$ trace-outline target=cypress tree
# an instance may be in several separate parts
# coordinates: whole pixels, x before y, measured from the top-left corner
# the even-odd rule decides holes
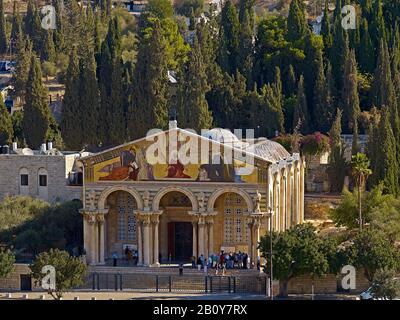
[[[11,118],[10,114],[7,109],[2,98],[0,96],[0,144],[1,146],[5,145],[9,145],[12,141],[13,135],[13,127]]]
[[[4,54],[7,52],[8,42],[6,32],[5,18],[4,11],[3,0],[0,0],[0,54]]]
[[[392,78],[391,74],[390,57],[388,47],[386,42],[383,38],[380,43],[380,49],[374,76],[374,80],[372,84],[371,91],[371,99],[373,104],[378,107],[383,106],[387,106],[391,108],[397,105],[396,96],[394,90]]]
[[[202,129],[209,129],[212,125],[212,118],[211,113],[208,108],[208,104],[206,98],[206,92],[210,89],[207,80],[206,72],[201,51],[197,38],[195,38],[193,47],[189,55],[189,59],[185,67],[183,81],[179,94],[181,95],[179,101],[183,102],[178,113],[179,119],[179,123],[182,123],[185,127],[196,130],[198,133]]]
[[[39,60],[33,55],[31,59],[31,66],[28,78],[26,93],[26,103],[24,109],[23,125],[24,133],[27,143],[32,148],[37,148],[45,141],[49,128],[51,114],[48,105],[46,89],[42,83],[42,74]]]
[[[239,71],[246,77],[247,81],[247,86],[248,88],[252,86],[252,79],[253,57],[254,48],[253,43],[253,38],[254,36],[253,31],[254,29],[252,24],[251,26],[251,21],[250,16],[247,10],[243,14],[243,19],[242,17],[239,39],[239,61],[241,62],[239,65]]]
[[[230,0],[227,0],[225,4],[222,9],[221,16],[221,24],[220,28],[221,44],[219,57],[218,59],[219,63],[223,69],[230,74],[234,73],[238,67],[239,43],[239,38],[240,26],[239,22],[238,15],[236,8]]]
[[[160,22],[156,20],[150,37],[142,40],[139,46],[138,55],[134,79],[134,88],[133,101],[128,118],[128,131],[131,139],[133,139],[145,136],[147,132],[150,128],[157,128],[166,129],[168,121],[168,100],[169,96],[167,70],[167,56],[165,51],[166,43],[162,33]],[[137,115],[141,115],[140,119]]]
[[[309,30],[305,16],[303,3],[299,0],[292,0],[291,5],[290,3],[289,13],[287,21],[287,37],[288,41],[294,42],[302,38],[308,34]]]
[[[264,91],[263,96],[267,106],[267,126],[269,130],[273,130],[273,135],[277,131],[284,134],[284,122],[283,105],[282,86],[280,69],[277,66],[275,69],[275,79],[273,83],[268,85],[264,87]]]
[[[122,69],[121,44],[119,24],[117,18],[109,20],[109,26],[107,35],[102,45],[99,83],[100,93],[100,110],[101,119],[99,122],[99,130],[98,134],[103,144],[111,145],[119,143],[124,140],[126,130],[125,125],[123,108],[122,83]]]
[[[314,124],[316,130],[324,133],[328,131],[330,127],[333,116],[331,91],[325,75],[323,60],[321,53],[317,58],[318,70],[317,77],[315,83],[313,95],[314,100],[313,101],[314,105],[313,114]]]
[[[390,122],[390,112],[385,106],[382,110],[381,119],[379,125],[379,138],[381,145],[381,158],[380,164],[377,172],[379,179],[383,182],[386,192],[394,195],[398,195],[399,189],[399,173],[396,148],[396,142],[395,138]]]
[[[96,76],[96,66],[93,51],[87,51],[85,55],[81,59],[79,65],[79,105],[81,113],[81,119],[82,141],[84,146],[98,146],[100,141],[98,133],[98,125],[101,119],[99,113],[99,93],[98,82]]]
[[[38,8],[36,4],[33,0],[29,0],[27,8],[27,12],[25,18],[25,25],[24,27],[25,35],[28,35],[32,41],[33,45],[33,50],[37,53],[41,53],[42,39],[42,34],[43,30],[41,26],[41,21]]]
[[[359,60],[360,69],[365,72],[372,74],[375,68],[375,56],[373,44],[370,36],[367,19],[364,18],[361,25],[361,41],[359,53],[359,57],[358,62]]]
[[[348,54],[349,50],[348,34],[342,27],[340,19],[335,22],[334,29],[334,39],[332,48],[330,51],[330,57],[329,57],[332,67],[332,73],[335,80],[335,85],[338,90],[340,90],[342,86],[343,75],[344,71],[344,63]]]
[[[356,155],[359,151],[360,152],[359,140],[358,127],[358,122],[356,118],[354,119],[353,120],[353,131],[352,148],[352,155]]]
[[[337,21],[341,21],[342,17],[342,12],[341,14],[342,6],[342,0],[336,0],[334,14],[333,13],[334,23],[337,23]]]
[[[354,50],[351,50],[349,55],[346,58],[344,69],[343,84],[341,98],[343,110],[343,122],[349,133],[353,128],[359,116],[360,112],[360,108],[357,79],[358,79],[357,72],[357,68]]]
[[[56,58],[55,46],[54,45],[53,38],[53,34],[51,30],[45,30],[43,33],[44,38],[43,41],[43,45],[41,53],[41,60],[44,61],[55,62]]]
[[[339,109],[337,109],[336,116],[331,128],[329,132],[331,151],[328,168],[327,171],[329,178],[331,192],[342,192],[344,180],[346,172],[346,161],[344,157],[344,145],[341,137],[342,127],[341,129],[342,118],[342,111]]]
[[[18,9],[18,6],[16,1],[14,1],[13,6],[13,11],[12,26],[10,39],[10,43],[12,51],[13,52],[17,51],[19,40],[20,42],[20,37],[23,37],[22,28],[22,19]]]
[[[54,39],[53,39],[55,47],[57,52],[63,52],[65,48],[65,24],[66,24],[65,20],[64,5],[62,0],[58,0],[55,4],[55,8],[57,16],[56,31],[55,29],[53,33]]]
[[[125,141],[126,135],[126,124],[124,110],[124,101],[122,81],[122,59],[116,57],[114,60],[111,80],[112,82],[111,90],[110,94],[111,108],[108,109],[109,113],[108,118],[109,122],[108,143],[117,145]]]
[[[66,74],[65,92],[62,109],[61,128],[62,137],[67,148],[71,150],[80,150],[82,147],[82,126],[81,119],[84,114],[80,108],[79,100],[82,93],[85,96],[86,92],[80,92],[79,71],[78,59],[76,49],[74,47],[70,55],[68,68]]]
[[[293,118],[293,128],[297,127],[300,123],[299,130],[301,133],[305,134],[309,133],[310,129],[310,118],[308,109],[307,100],[305,93],[304,82],[304,78],[302,74],[298,83],[297,95]]]
[[[24,39],[21,37],[18,44],[18,54],[16,58],[16,64],[15,71],[13,75],[12,81],[14,88],[14,95],[17,97],[25,98],[26,87],[30,68],[32,52],[32,44],[29,39]]]
[[[325,4],[323,18],[321,24],[321,34],[323,38],[324,43],[324,47],[327,53],[329,51],[332,46],[333,42],[333,38],[330,21],[329,12],[329,1],[325,0]]]
[[[371,25],[371,30],[375,31],[371,34],[371,35],[373,43],[375,48],[378,48],[381,40],[387,41],[387,34],[385,24],[382,7],[382,0],[376,0],[374,3],[373,13]]]

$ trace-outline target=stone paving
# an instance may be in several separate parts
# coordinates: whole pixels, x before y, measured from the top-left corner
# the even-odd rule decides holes
[[[103,291],[99,292],[87,291],[66,292],[62,300],[144,300],[239,300],[268,300],[267,296],[247,294],[199,294],[177,293],[153,293],[131,292],[127,291],[121,292],[115,292],[111,291],[107,292]],[[0,300],[54,300],[51,296],[42,292],[11,292],[11,298],[7,298],[7,293],[3,292],[0,295]],[[357,300],[358,296],[354,295],[345,295],[333,294],[331,295],[315,295],[313,300]],[[312,300],[312,295],[290,295],[288,300]],[[27,298],[23,296],[27,294]],[[280,300],[277,297],[276,300]]]

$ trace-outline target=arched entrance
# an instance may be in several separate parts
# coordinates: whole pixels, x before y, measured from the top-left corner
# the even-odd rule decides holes
[[[214,203],[214,210],[218,212],[213,221],[218,228],[214,228],[214,232],[213,236],[214,240],[214,246],[213,251],[218,252],[223,249],[226,252],[236,252],[240,251],[246,253],[250,253],[251,232],[248,226],[249,214],[249,210],[248,205],[244,197],[240,194],[233,192],[226,192],[217,197]]]
[[[177,263],[190,261],[193,253],[193,232],[192,219],[188,212],[192,211],[193,206],[191,201],[187,195],[179,191],[170,191],[162,196],[158,205],[162,213],[160,217],[159,232],[159,251],[160,255],[159,257],[160,263],[167,263],[170,261]]]
[[[106,199],[106,204],[109,209],[108,213],[105,217],[105,237],[106,241],[105,252],[105,257],[110,259],[115,252],[120,259],[125,256],[124,252],[126,247],[128,247],[134,255],[138,249],[137,222],[136,215],[137,203],[133,195],[126,191],[119,190],[121,191],[115,191],[109,194]]]

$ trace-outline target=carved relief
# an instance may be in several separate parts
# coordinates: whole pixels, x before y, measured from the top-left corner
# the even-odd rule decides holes
[[[260,206],[262,197],[261,193],[257,190],[253,200],[254,200],[254,212],[259,213],[261,212]]]
[[[148,210],[150,207],[150,193],[147,189],[145,192],[144,190],[143,196],[143,200],[144,210]]]
[[[202,192],[200,192],[197,196],[198,203],[199,207],[199,211],[201,212],[205,211],[205,194]]]
[[[96,208],[95,202],[96,194],[95,190],[91,189],[88,193],[88,202],[89,210],[95,210]]]

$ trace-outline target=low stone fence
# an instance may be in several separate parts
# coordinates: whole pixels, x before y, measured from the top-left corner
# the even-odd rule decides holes
[[[208,288],[207,292],[216,292],[225,290],[231,292],[256,292],[262,294],[266,288],[266,280],[264,275],[249,272],[219,277],[220,276],[205,276],[201,273],[196,276],[190,273],[181,278],[177,274],[171,272],[171,277],[164,271],[158,275],[154,272],[156,268],[152,268],[151,272],[142,269],[142,276],[135,278],[135,273],[117,272],[112,272],[108,271],[103,273],[90,271],[84,285],[85,289],[94,290],[110,289],[125,290],[145,289],[157,291],[167,290],[171,289],[180,291],[191,290],[197,290],[205,292],[204,288]],[[334,275],[330,274],[319,278],[313,278],[310,276],[302,276],[289,280],[288,289],[289,294],[327,294],[331,294],[344,292],[341,286],[343,275]],[[34,281],[29,277],[30,271],[28,264],[16,264],[13,273],[6,278],[0,279],[0,291],[41,291],[40,287],[35,286]],[[368,288],[369,284],[362,271],[358,270],[356,274],[356,289],[349,292],[351,293],[360,293]],[[274,280],[274,292],[278,294],[279,282]],[[115,274],[118,274],[116,279]]]

